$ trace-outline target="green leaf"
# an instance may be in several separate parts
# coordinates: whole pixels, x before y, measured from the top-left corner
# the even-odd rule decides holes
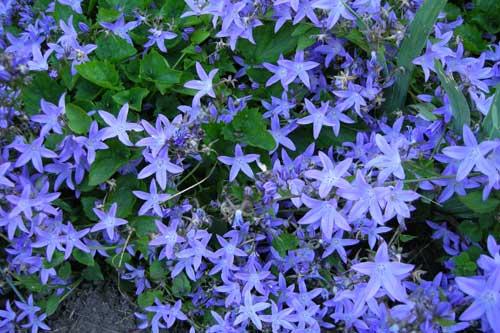
[[[85,63],[76,66],[77,71],[82,77],[91,82],[101,87],[113,90],[121,90],[122,86],[119,77],[119,75],[114,65],[106,61],[91,60]]]
[[[135,196],[132,191],[135,190],[145,190],[142,185],[142,181],[141,183],[134,174],[128,174],[130,175],[121,176],[117,179],[115,188],[109,196],[109,202],[118,204],[117,215],[121,218],[126,218],[131,215],[134,211],[134,206],[137,200]]]
[[[400,241],[404,243],[408,242],[417,238],[416,236],[411,235],[401,234],[399,237]]]
[[[50,316],[56,312],[60,302],[60,298],[57,295],[53,294],[47,300],[45,306],[45,313],[48,315],[46,316]]]
[[[97,221],[99,219],[98,218],[95,213],[94,214],[93,208],[95,208],[95,204],[98,199],[97,197],[91,196],[86,196],[81,198],[82,207],[85,214],[89,220],[93,221]]]
[[[119,269],[123,267],[126,263],[130,263],[132,258],[130,254],[126,252],[121,253],[123,252],[120,251],[120,252],[110,257],[106,258],[106,262],[116,269]]]
[[[266,127],[266,122],[257,109],[247,108],[236,115],[230,125],[230,126],[225,127],[223,132],[226,139],[235,142],[239,142],[239,140],[249,145],[270,151],[274,148],[276,144],[274,139],[268,131]]]
[[[191,285],[189,280],[185,274],[186,273],[181,273],[174,278],[172,285],[172,294],[176,297],[180,297],[185,296],[191,292]]]
[[[85,268],[82,272],[82,276],[85,280],[90,281],[100,281],[104,280],[104,277],[101,270],[99,265],[95,264],[94,266],[89,266]]]
[[[71,264],[67,261],[63,263],[57,271],[58,276],[62,279],[69,279],[71,276],[72,271],[71,266]]]
[[[210,32],[204,29],[199,29],[190,35],[190,39],[193,44],[200,44],[204,41],[210,36]]]
[[[63,263],[65,259],[64,260],[64,255],[63,253],[59,251],[55,251],[53,255],[52,259],[50,262],[45,259],[43,260],[43,264],[44,268],[48,269],[56,267]]]
[[[461,222],[458,228],[461,233],[466,236],[471,240],[475,242],[477,242],[481,241],[482,237],[482,231],[479,224],[472,221],[463,221],[465,222]]]
[[[137,299],[137,303],[141,309],[145,309],[145,308],[154,304],[155,299],[162,300],[163,296],[162,292],[159,290],[148,290],[139,295]]]
[[[462,92],[453,78],[445,74],[441,63],[437,58],[435,61],[435,67],[442,86],[445,90],[449,98],[453,115],[452,123],[454,131],[459,134],[462,134],[464,125],[470,125],[470,109],[466,99]]]
[[[111,34],[103,34],[97,38],[96,43],[97,45],[96,54],[100,59],[104,60],[108,60],[112,62],[118,62],[122,60],[126,59],[136,54],[137,50],[133,46],[123,39],[115,35]]]
[[[154,217],[146,216],[137,216],[133,218],[132,218],[130,222],[130,225],[134,228],[137,235],[139,237],[149,236],[151,234],[157,231],[157,229],[155,223],[155,219]]]
[[[92,120],[83,109],[78,106],[74,104],[66,104],[66,114],[67,122],[69,127],[74,133],[79,134],[86,134],[91,124]]]
[[[299,36],[291,36],[295,29],[295,27],[289,24],[285,24],[277,33],[274,33],[274,25],[270,24],[267,24],[254,28],[253,33],[255,41],[255,44],[240,38],[237,45],[238,52],[246,59],[248,64],[256,64],[260,65],[264,62],[276,62],[281,54],[285,55],[295,50],[298,42]]]
[[[134,87],[129,90],[126,90],[119,92],[112,97],[115,102],[120,106],[126,103],[130,103],[129,104],[130,109],[137,111],[141,111],[142,107],[142,102],[145,97],[149,94],[149,90],[145,88],[138,87]]]
[[[487,115],[484,119],[482,124],[482,128],[488,138],[492,140],[500,138],[500,84],[495,87],[496,91],[493,102],[489,111]]]
[[[21,91],[21,99],[24,105],[24,109],[28,115],[33,115],[40,112],[40,101],[42,98],[57,105],[58,101],[64,90],[60,85],[51,78],[44,72],[38,72],[33,75],[30,84],[23,87]]]
[[[156,51],[156,50],[152,50],[141,60],[140,65],[140,75],[141,79],[148,81],[153,82],[159,91],[164,94],[168,88],[174,84],[179,83],[181,76],[182,72],[180,72],[170,68],[165,58]]]
[[[426,0],[418,10],[409,27],[408,32],[402,42],[397,55],[397,67],[403,70],[396,75],[396,79],[392,87],[387,91],[386,98],[383,108],[390,112],[397,110],[402,110],[404,104],[406,99],[411,78],[415,67],[412,62],[415,58],[419,56],[424,48],[427,40],[434,27],[434,25],[437,20],[439,14],[443,9],[448,0]]]
[[[158,260],[156,260],[150,265],[149,270],[149,274],[151,279],[156,281],[161,280],[165,278],[167,274],[166,266],[165,263]]]
[[[500,13],[500,2],[496,0],[473,0],[473,9],[468,18],[470,18],[470,21],[476,24],[483,30],[491,34],[496,34],[500,32],[500,16],[497,14]]]
[[[492,196],[491,196],[486,200],[482,200],[482,191],[473,191],[464,196],[459,196],[459,200],[466,206],[471,210],[477,213],[483,214],[495,211],[500,203],[500,201]]]
[[[285,232],[280,235],[280,236],[273,239],[272,244],[273,248],[279,253],[281,257],[285,257],[287,255],[287,251],[297,249],[299,245],[299,242],[296,236]]]
[[[437,108],[432,104],[430,103],[422,103],[418,104],[415,104],[407,106],[412,109],[416,110],[421,117],[429,121],[434,121],[438,119],[437,116],[432,113],[432,111]]]
[[[84,252],[78,249],[74,249],[72,253],[73,258],[80,263],[87,266],[94,266],[95,264],[95,262],[93,256],[89,253]]]
[[[437,177],[441,174],[437,172],[434,167],[434,161],[431,159],[427,160],[422,159],[418,160],[411,160],[403,162],[403,167],[406,173],[414,175],[414,179],[424,178]]]
[[[463,44],[466,50],[468,50],[476,54],[480,53],[486,49],[488,45],[482,35],[481,31],[473,25],[467,23],[460,26],[455,29],[455,33],[462,38]]]
[[[89,174],[89,185],[94,186],[103,183],[113,176],[118,169],[129,161],[130,153],[129,149],[120,144],[116,144],[113,148],[112,146],[111,149],[98,151],[96,154],[96,158],[90,169]]]

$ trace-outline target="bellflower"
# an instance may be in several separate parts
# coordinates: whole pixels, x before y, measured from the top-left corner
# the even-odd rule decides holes
[[[475,166],[481,173],[493,178],[498,171],[488,163],[485,157],[488,153],[500,145],[500,143],[496,141],[483,141],[479,145],[474,135],[468,126],[464,124],[463,131],[463,139],[466,146],[450,146],[443,149],[444,154],[456,160],[461,161],[455,178],[460,181],[466,178]]]
[[[247,320],[249,320],[254,324],[257,329],[262,330],[262,315],[259,315],[258,313],[270,307],[271,305],[265,302],[260,302],[254,303],[252,295],[250,292],[246,292],[244,296],[244,304],[240,306],[239,312],[238,316],[234,319],[234,324],[237,325]]]
[[[163,31],[155,28],[152,28],[148,30],[151,34],[148,37],[148,41],[144,44],[144,48],[148,48],[155,44],[156,44],[161,51],[166,53],[167,51],[166,47],[165,46],[165,40],[169,40],[173,39],[178,36],[177,35],[177,34],[167,31]]]
[[[460,320],[468,321],[480,319],[485,323],[496,333],[500,332],[500,322],[498,319],[500,315],[500,281],[493,275],[486,279],[483,277],[457,277],[455,280],[459,288],[465,293],[474,299],[473,303],[460,315]]]
[[[105,212],[96,208],[93,208],[93,212],[96,214],[100,221],[91,228],[90,232],[94,232],[102,230],[105,230],[109,238],[112,240],[115,238],[115,228],[119,226],[124,225],[128,223],[126,220],[116,217],[117,208],[117,203],[113,203],[110,207],[108,212]]]
[[[332,127],[336,125],[335,121],[330,120],[327,113],[330,107],[328,102],[322,102],[320,108],[318,108],[309,100],[305,98],[305,104],[306,108],[309,113],[309,115],[305,117],[298,119],[296,123],[304,125],[307,124],[313,124],[313,135],[314,139],[318,138],[320,133],[323,126],[327,126]]]
[[[235,150],[235,157],[221,156],[217,159],[224,164],[232,166],[231,167],[229,179],[230,182],[234,180],[240,171],[243,171],[244,174],[251,178],[255,177],[254,176],[253,172],[249,165],[249,163],[259,160],[259,155],[255,154],[250,154],[244,155],[244,154],[240,145],[236,143]]]
[[[15,185],[14,184],[10,179],[6,177],[6,173],[8,175],[7,171],[8,172],[11,166],[11,163],[9,162],[5,162],[7,163],[0,164],[0,185],[2,185],[8,187],[12,187]]]
[[[177,234],[177,221],[173,221],[169,227],[165,226],[164,224],[157,220],[155,221],[157,229],[159,230],[160,234],[155,237],[149,244],[151,246],[164,246],[160,254],[160,259],[164,258],[171,259],[175,257],[174,253],[174,249],[177,243],[181,243],[185,241],[184,237]]]
[[[320,198],[324,198],[328,196],[334,186],[338,188],[349,188],[349,183],[343,178],[347,173],[352,164],[352,159],[348,158],[334,166],[331,160],[327,155],[320,151],[318,154],[322,164],[323,168],[321,171],[317,170],[309,170],[304,173],[306,177],[315,179],[320,182],[319,191]]]
[[[45,136],[51,131],[58,134],[63,134],[61,124],[62,122],[60,118],[65,114],[65,94],[62,94],[60,98],[57,106],[51,103],[46,101],[42,98],[40,102],[41,109],[44,114],[38,114],[31,117],[32,121],[39,123],[43,125],[40,132],[40,136]]]
[[[207,95],[213,98],[217,97],[213,89],[213,80],[219,69],[213,69],[207,74],[199,62],[196,62],[196,69],[198,76],[201,80],[192,80],[185,83],[184,87],[191,89],[198,90],[194,97],[194,101],[196,101],[196,104],[199,104],[200,100],[203,96]]]
[[[364,295],[364,299],[367,300],[373,297],[382,286],[385,290],[392,298],[403,302],[407,299],[407,295],[405,289],[401,284],[401,280],[409,273],[413,270],[414,266],[398,262],[391,262],[389,258],[388,251],[386,243],[382,243],[379,247],[374,258],[374,262],[366,262],[352,265],[351,269],[371,277],[365,288]]]
[[[310,88],[310,80],[307,71],[316,68],[319,64],[313,61],[304,61],[304,51],[298,51],[295,55],[294,61],[284,59],[282,60],[278,60],[278,65],[279,65],[287,69],[291,75],[289,75],[286,81],[286,84],[291,84],[298,76],[306,87]]]
[[[132,131],[139,132],[144,130],[140,125],[132,123],[127,123],[127,117],[129,109],[128,103],[125,103],[120,109],[119,113],[117,117],[105,111],[99,111],[99,114],[109,127],[103,128],[103,134],[102,139],[105,140],[110,138],[117,137],[124,145],[131,146],[135,145],[131,142],[127,133],[128,131]]]
[[[113,23],[103,22],[98,23],[103,27],[119,37],[125,40],[130,44],[133,44],[132,40],[128,34],[132,30],[139,26],[140,22],[136,21],[132,21],[125,24],[125,18],[123,14]]]
[[[59,156],[52,151],[44,147],[43,143],[44,137],[40,137],[27,144],[23,143],[17,143],[13,145],[14,149],[21,153],[16,162],[14,167],[19,167],[24,165],[31,161],[32,164],[38,172],[43,173],[43,165],[42,158],[56,158]]]
[[[138,175],[138,179],[143,179],[155,174],[156,179],[162,190],[165,190],[167,183],[168,173],[174,174],[178,174],[183,172],[183,168],[176,164],[172,163],[166,151],[153,158],[152,155],[146,155],[146,159],[149,164],[140,171]]]
[[[71,7],[72,10],[79,14],[82,14],[81,1],[82,0],[56,0],[63,5],[65,5]]]
[[[144,215],[153,209],[153,212],[159,216],[163,216],[162,208],[160,206],[163,202],[167,201],[171,195],[164,193],[157,193],[156,181],[154,179],[151,181],[149,193],[141,191],[133,191],[133,194],[139,198],[146,201],[141,207],[138,213],[140,215]]]
[[[366,165],[367,168],[376,167],[380,169],[378,176],[378,182],[383,183],[391,174],[400,179],[405,179],[405,173],[402,164],[397,144],[395,147],[391,147],[383,136],[377,134],[375,137],[376,145],[384,155],[379,155],[372,159]]]

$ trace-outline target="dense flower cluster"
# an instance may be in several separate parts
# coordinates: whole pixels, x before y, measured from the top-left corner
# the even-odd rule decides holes
[[[436,332],[482,331],[500,333],[500,226],[498,222],[500,174],[500,44],[494,44],[494,33],[481,33],[463,18],[471,8],[482,14],[480,0],[461,8],[441,0],[239,0],[142,0],[54,1],[2,0],[0,6],[0,297],[6,300],[0,313],[0,332],[50,330],[45,320],[82,280],[99,280],[118,271],[119,283],[137,300],[137,327],[158,333],[174,327],[191,332]],[[472,42],[476,33],[485,45],[483,49]]]

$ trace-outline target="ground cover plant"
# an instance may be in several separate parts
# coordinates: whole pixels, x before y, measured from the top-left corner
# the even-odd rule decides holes
[[[60,317],[73,315],[60,309],[69,303],[97,302],[93,292],[78,291],[83,285],[98,286],[106,295],[116,289],[127,303],[126,322],[135,321],[138,330],[162,332],[500,332],[500,193],[500,3],[496,0],[449,1],[441,0],[66,0],[0,0],[0,332],[64,331]]]

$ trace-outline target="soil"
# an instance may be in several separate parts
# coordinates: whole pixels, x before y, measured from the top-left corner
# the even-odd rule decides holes
[[[133,304],[129,300],[122,296],[115,285],[109,282],[92,283],[83,284],[68,297],[60,306],[57,312],[48,319],[48,325],[52,328],[51,332],[64,333],[129,333],[136,332],[137,325],[134,314],[137,310]]]

